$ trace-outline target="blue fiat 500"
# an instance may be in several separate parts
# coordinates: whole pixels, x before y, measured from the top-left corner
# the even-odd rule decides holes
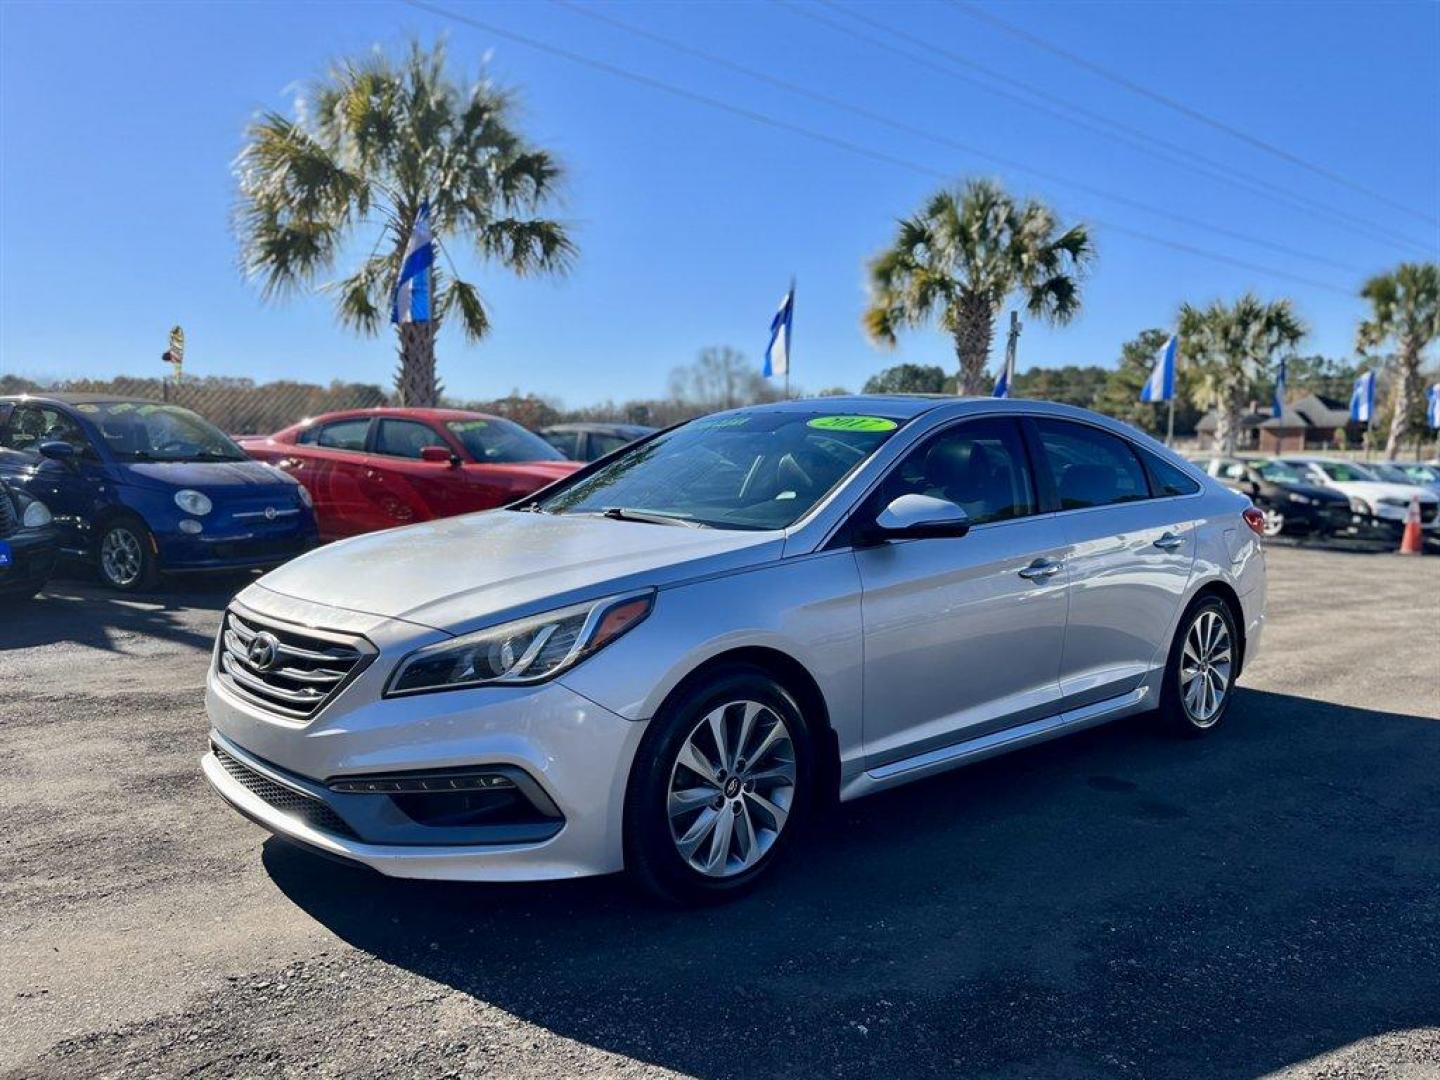
[[[257,568],[281,563],[316,543],[316,525],[309,493],[294,479],[274,467],[250,459],[227,435],[188,409],[152,401],[71,394],[0,397],[0,475],[13,487],[42,501],[52,511],[63,554],[95,561],[105,582],[123,591],[152,587],[162,572]]]

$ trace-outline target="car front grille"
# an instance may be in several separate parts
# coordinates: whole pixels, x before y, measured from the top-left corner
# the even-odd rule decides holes
[[[0,537],[5,537],[14,533],[19,527],[19,517],[14,501],[2,482],[0,482]]]
[[[220,764],[231,777],[243,787],[275,809],[320,831],[352,839],[356,838],[355,833],[334,810],[317,798],[277,782],[251,768],[217,745],[212,743],[212,750]]]
[[[228,689],[268,711],[291,719],[307,720],[340,692],[371,660],[375,653],[362,639],[270,621],[232,609],[227,611],[222,626],[216,673]]]

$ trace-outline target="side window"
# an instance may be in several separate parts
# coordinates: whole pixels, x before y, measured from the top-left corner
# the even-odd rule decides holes
[[[316,445],[318,436],[321,429],[319,425],[312,425],[298,433],[295,440],[297,444],[306,445]]]
[[[560,432],[551,432],[543,434],[543,438],[557,450],[568,458],[574,459],[576,456],[579,434],[572,431],[564,431]]]
[[[1246,473],[1245,466],[1240,462],[1231,461],[1224,464],[1221,475],[1226,479],[1232,480],[1243,481],[1246,477]]]
[[[1140,452],[1149,471],[1157,496],[1162,497],[1193,494],[1201,489],[1199,483],[1170,462],[1142,448]],[[1240,480],[1245,480],[1245,466],[1237,462],[1226,468],[1228,477],[1230,468],[1239,467],[1239,473],[1236,478]]]
[[[3,446],[7,449],[34,453],[39,442],[43,441],[44,419],[38,406],[34,405],[20,405],[14,409],[9,422],[3,433]]]
[[[925,441],[898,464],[881,487],[881,506],[904,494],[917,493],[945,499],[963,508],[973,526],[1036,513],[1036,508],[1029,466],[1018,424],[1003,417],[964,422]]]
[[[443,438],[428,425],[413,420],[380,419],[374,451],[379,454],[414,459],[420,459],[422,447],[433,446],[448,447]]]
[[[340,450],[363,452],[370,423],[367,417],[332,422],[321,427],[315,441],[317,446]]]
[[[1140,462],[1126,441],[1098,428],[1066,421],[1040,418],[1035,421],[1049,468],[1055,480],[1061,508],[1065,510],[1113,504],[1149,498],[1148,482]]]
[[[622,436],[591,432],[589,436],[586,458],[590,460],[594,460],[621,448],[632,441]]]

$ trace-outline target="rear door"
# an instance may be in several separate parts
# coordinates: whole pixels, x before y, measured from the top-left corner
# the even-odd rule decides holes
[[[1009,417],[987,417],[963,421],[927,439],[901,461],[857,514],[870,520],[893,499],[910,492],[931,495],[960,504],[972,521],[971,532],[960,538],[913,539],[857,548],[854,553],[861,579],[864,629],[864,726],[868,767],[873,769],[1057,712],[1058,676],[1066,620],[1067,576],[1060,561],[1065,547],[1052,514],[1040,514],[1031,468],[1018,423]]]
[[[1165,487],[1142,462],[1144,451],[1096,425],[1050,418],[1027,420],[1037,454],[1061,509],[1056,518],[1068,548],[1064,557],[1071,585],[1068,619],[1059,675],[1064,707],[1069,710],[1132,692],[1168,647],[1170,633],[1194,563],[1198,483],[1173,466],[1154,459],[1174,476]]]
[[[385,527],[368,493],[365,474],[367,442],[372,419],[367,416],[336,419],[318,425],[304,432],[295,448],[296,465],[287,470],[306,486],[314,499],[319,530],[323,539],[331,540]]]

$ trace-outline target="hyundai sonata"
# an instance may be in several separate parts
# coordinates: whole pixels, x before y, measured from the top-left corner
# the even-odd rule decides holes
[[[1085,410],[1028,401],[856,396],[768,405],[708,416],[650,436],[507,508],[357,537],[297,558],[244,590],[225,613],[207,689],[212,745],[203,772],[234,808],[284,838],[401,877],[499,881],[572,877],[626,870],[653,893],[686,902],[722,896],[748,886],[773,866],[810,816],[826,807],[1127,714],[1151,711],[1177,732],[1198,736],[1219,726],[1264,625],[1265,577],[1258,509],[1145,435]]]

